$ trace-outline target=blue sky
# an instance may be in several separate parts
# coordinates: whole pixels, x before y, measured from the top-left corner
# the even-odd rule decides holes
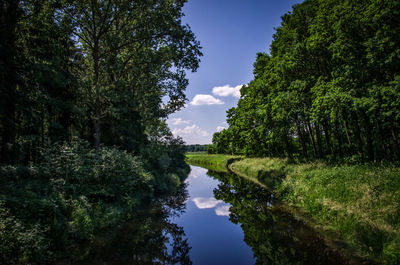
[[[238,90],[241,85],[249,83],[252,79],[253,64],[258,52],[269,52],[269,47],[276,27],[280,26],[282,15],[290,10],[294,4],[302,2],[301,0],[189,0],[183,10],[185,16],[182,21],[189,25],[203,47],[200,67],[196,73],[188,73],[189,83],[185,94],[189,100],[187,107],[171,115],[167,121],[173,133],[182,137],[187,144],[206,144],[211,143],[213,133],[227,126],[226,121],[226,111],[230,108],[236,106],[238,99]]]

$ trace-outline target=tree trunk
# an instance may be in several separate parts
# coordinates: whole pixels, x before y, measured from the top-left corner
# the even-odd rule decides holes
[[[355,130],[355,134],[357,141],[358,147],[358,151],[361,158],[361,161],[364,161],[365,157],[363,147],[363,143],[360,126],[359,121],[359,120],[356,114],[353,115],[353,119]]]
[[[297,131],[300,141],[302,148],[302,152],[303,156],[307,159],[308,157],[307,150],[305,142],[304,136],[301,129],[300,123],[296,118],[296,123]]]
[[[288,153],[288,157],[291,158],[292,158],[292,152],[288,134],[288,130],[285,130],[285,141],[284,139],[286,147]]]
[[[338,147],[339,157],[342,157],[343,156],[342,145],[343,145],[340,133],[338,126],[338,122],[336,120],[335,123],[335,135],[338,143]]]
[[[94,41],[93,53],[94,69],[94,77],[95,99],[95,105],[94,110],[95,108],[94,130],[95,135],[94,136],[95,143],[94,145],[97,151],[99,149],[100,145],[100,141],[101,129],[100,125],[101,121],[101,111],[100,98],[99,77],[99,40],[95,38],[97,37],[93,35]]]
[[[307,124],[309,136],[312,143],[313,148],[314,158],[317,158],[317,150],[313,134],[311,125],[310,125],[308,121],[307,120]]]
[[[328,154],[332,154],[333,152],[334,156],[336,154],[332,151],[333,149],[331,145],[330,138],[330,136],[328,124],[326,121],[327,120],[324,120],[323,125],[323,129],[325,137],[325,141],[327,146],[327,152]]]
[[[343,123],[346,135],[347,140],[349,147],[347,148],[348,154],[353,154],[352,143],[350,136],[349,130],[348,128],[348,124],[347,120],[348,118],[346,113],[343,113]]]
[[[399,143],[397,135],[395,131],[395,126],[393,122],[392,121],[391,132],[392,137],[394,144],[394,151],[395,155],[394,159],[398,159],[400,155],[399,152]]]
[[[364,121],[365,129],[366,145],[368,155],[368,159],[369,161],[373,161],[375,160],[373,143],[372,134],[373,128],[370,124],[369,119],[365,112],[362,112],[362,116]]]
[[[378,114],[375,111],[374,117],[374,121],[377,132],[375,137],[377,137],[377,139],[382,139],[382,143],[380,145],[379,142],[376,146],[376,158],[380,160],[387,158],[386,151],[386,150],[390,149],[390,147],[389,143],[386,138],[381,126],[379,122]]]
[[[321,138],[321,134],[320,130],[319,125],[317,122],[314,127],[315,127],[316,135],[318,150],[318,155],[320,159],[323,155],[322,143]]]
[[[16,53],[15,47],[16,33],[16,28],[19,17],[19,0],[8,0],[0,2],[0,57],[0,77],[1,106],[2,117],[1,124],[3,128],[1,144],[1,162],[6,163],[13,163],[16,159],[16,113],[17,91],[18,78],[17,77],[15,57]]]
[[[94,140],[95,140],[94,147],[95,145],[96,150],[98,150],[100,146],[100,142],[101,130],[100,117],[97,113],[94,122],[94,133],[95,131]]]

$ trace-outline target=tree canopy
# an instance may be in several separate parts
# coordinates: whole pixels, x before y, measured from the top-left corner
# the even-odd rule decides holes
[[[201,54],[200,45],[188,25],[182,23],[182,8],[186,0],[142,0],[134,1],[84,0],[68,1],[60,0],[30,1],[8,0],[2,2],[0,13],[1,24],[0,29],[1,120],[0,128],[1,146],[1,162],[6,163],[37,161],[39,149],[48,147],[59,141],[70,141],[75,137],[88,140],[97,148],[103,144],[139,154],[153,141],[163,142],[172,136],[165,124],[165,119],[184,105],[186,98],[184,92],[187,85],[186,71],[196,71]]]

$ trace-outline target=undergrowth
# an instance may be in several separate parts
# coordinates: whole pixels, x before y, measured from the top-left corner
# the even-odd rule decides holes
[[[157,174],[146,169],[144,160],[129,153],[114,148],[102,147],[98,150],[92,149],[87,142],[77,140],[70,144],[55,145],[51,148],[43,151],[41,162],[27,166],[0,166],[0,264],[51,264],[57,259],[65,255],[65,251],[76,246],[89,246],[97,232],[108,227],[116,225],[134,216],[135,212],[142,204],[155,196],[155,192],[166,192],[177,188],[189,172],[184,164],[181,168],[169,161],[167,166],[163,166],[164,173]],[[167,159],[163,153],[163,161]]]

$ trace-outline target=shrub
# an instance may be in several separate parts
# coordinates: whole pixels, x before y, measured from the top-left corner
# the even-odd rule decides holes
[[[42,151],[40,163],[29,166],[0,166],[0,183],[2,187],[0,194],[0,199],[5,200],[0,205],[0,264],[46,264],[63,255],[62,251],[78,242],[90,243],[97,231],[124,221],[132,216],[133,212],[145,201],[153,197],[155,189],[174,190],[181,182],[179,175],[184,167],[180,168],[171,160],[164,172],[157,177],[145,170],[145,164],[142,159],[115,148],[102,147],[98,150],[92,149],[87,142],[76,139],[70,144],[57,144]],[[173,149],[166,149],[164,159],[172,157]]]

